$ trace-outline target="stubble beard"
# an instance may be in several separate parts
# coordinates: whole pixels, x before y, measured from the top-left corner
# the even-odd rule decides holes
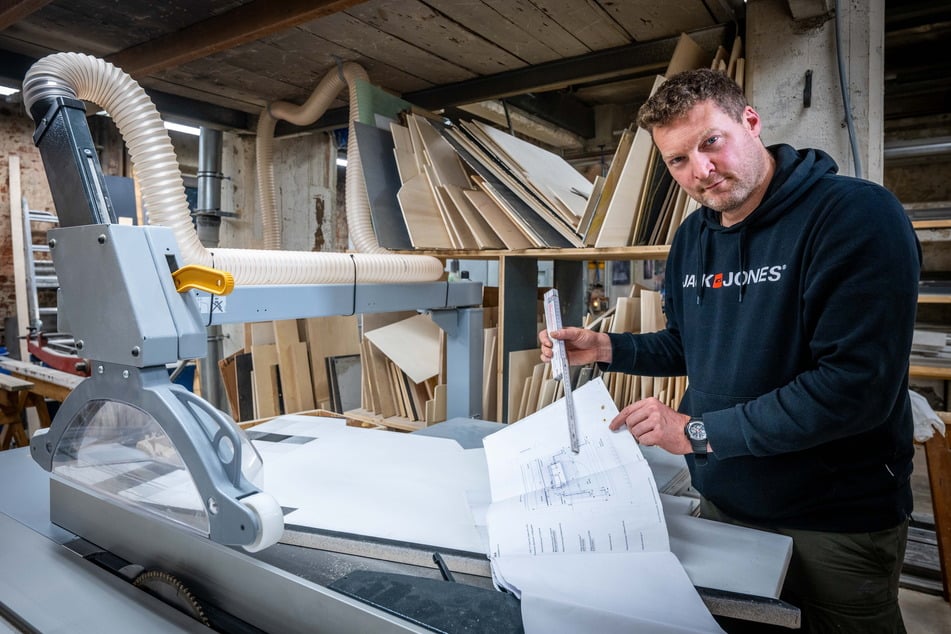
[[[720,193],[710,193],[702,188],[697,191],[697,198],[702,204],[714,211],[722,213],[729,213],[738,209],[749,199],[752,190],[749,185],[738,179],[733,175],[720,175],[724,182],[720,186],[727,185],[728,189]]]

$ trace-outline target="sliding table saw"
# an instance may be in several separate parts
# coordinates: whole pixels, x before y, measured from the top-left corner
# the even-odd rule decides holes
[[[485,552],[460,552],[428,544],[343,534],[325,534],[319,548],[284,543],[286,509],[261,485],[262,459],[254,444],[229,416],[168,379],[167,364],[206,356],[207,325],[413,309],[429,311],[447,336],[448,416],[459,421],[435,433],[483,434],[490,430],[481,422],[482,284],[468,281],[445,282],[240,286],[224,296],[230,285],[226,272],[185,267],[171,228],[117,225],[92,142],[76,100],[55,98],[39,123],[37,137],[62,226],[49,232],[49,244],[61,284],[59,307],[92,373],[67,396],[48,430],[39,430],[26,448],[0,454],[0,532],[0,617],[21,631],[198,631],[201,621],[222,632],[352,632],[427,631],[514,632],[522,630],[518,600],[493,588]],[[707,576],[701,595],[714,613],[797,627],[798,611],[777,599],[789,552],[770,568],[771,586],[758,598],[717,590],[717,580],[743,574],[734,570],[712,571],[689,539],[683,539],[682,562]],[[169,602],[197,621],[167,608]]]

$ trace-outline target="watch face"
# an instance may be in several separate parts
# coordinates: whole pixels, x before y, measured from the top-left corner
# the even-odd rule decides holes
[[[706,440],[705,428],[702,421],[690,421],[687,426],[687,434],[690,439],[699,441]]]

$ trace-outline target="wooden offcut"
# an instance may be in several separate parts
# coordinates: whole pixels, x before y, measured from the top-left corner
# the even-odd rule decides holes
[[[941,571],[944,599],[951,602],[951,413],[941,412],[939,415],[945,424],[944,435],[935,433],[929,440],[924,443],[928,468],[928,474],[931,497],[933,506],[935,527]]]
[[[254,417],[259,418],[280,415],[278,376],[278,356],[276,343],[251,345],[251,351],[253,367],[254,403]]]

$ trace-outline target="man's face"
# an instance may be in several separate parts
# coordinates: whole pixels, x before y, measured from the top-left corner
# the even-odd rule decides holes
[[[724,218],[737,222],[753,211],[760,201],[767,185],[771,165],[769,156],[759,139],[760,123],[758,114],[750,107],[746,107],[740,122],[736,121],[710,101],[697,103],[685,116],[667,125],[653,128],[653,139],[673,178],[692,197],[713,210],[723,212]]]

